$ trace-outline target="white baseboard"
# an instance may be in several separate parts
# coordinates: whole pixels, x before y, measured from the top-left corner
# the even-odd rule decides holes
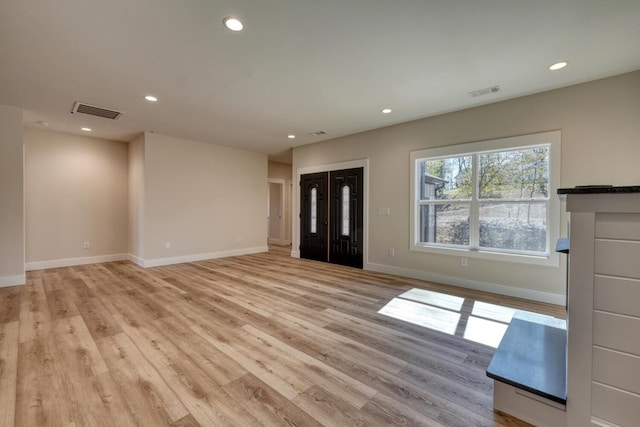
[[[428,272],[397,267],[373,263],[367,263],[363,268],[367,270],[427,281],[481,291],[520,298],[564,306],[566,301],[564,294],[558,294],[497,284],[442,275]]]
[[[28,262],[25,267],[27,271],[39,270],[53,268],[65,267],[106,262],[128,260],[129,258],[128,254],[114,254],[108,255],[90,257],[86,257],[66,259],[32,262]]]
[[[0,288],[20,285],[24,285],[26,282],[26,276],[27,275],[23,274],[22,275],[8,276],[0,277]]]
[[[268,246],[259,246],[261,247],[256,247],[232,250],[228,250],[209,253],[187,255],[167,258],[159,258],[147,260],[136,258],[137,260],[130,259],[137,264],[145,268],[192,262],[200,261],[204,260],[251,254],[264,252],[268,252]]]
[[[291,253],[291,257],[296,258],[300,258],[300,251],[298,250],[292,250]]]
[[[138,257],[132,254],[129,254],[128,257],[129,260],[139,266],[144,268],[144,263],[145,263],[144,259]]]

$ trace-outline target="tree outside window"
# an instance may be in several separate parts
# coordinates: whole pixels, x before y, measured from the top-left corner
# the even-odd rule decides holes
[[[417,199],[418,244],[430,246],[442,246],[513,253],[544,254],[548,253],[549,171],[550,145],[545,145],[493,151],[473,152],[444,157],[416,159],[416,170],[420,190]]]

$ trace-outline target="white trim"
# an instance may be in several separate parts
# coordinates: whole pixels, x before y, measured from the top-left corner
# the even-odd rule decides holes
[[[560,184],[561,148],[561,131],[553,131],[461,144],[428,149],[410,151],[410,220],[409,247],[410,251],[496,260],[497,261],[511,262],[558,267],[560,263],[560,255],[553,250],[556,240],[560,235],[560,199],[555,196]],[[433,158],[464,154],[538,146],[549,144],[549,170],[550,174],[549,191],[547,218],[548,230],[547,253],[540,255],[529,255],[487,250],[479,250],[475,248],[448,247],[441,245],[428,245],[419,243],[417,222],[419,205],[416,201],[419,196],[419,190],[416,180],[416,160],[423,158]],[[470,206],[478,206],[475,202],[469,201]],[[473,232],[476,227],[471,227]],[[474,218],[473,214],[470,220]]]
[[[211,259],[221,258],[235,256],[252,254],[264,252],[268,252],[268,246],[260,246],[258,247],[246,248],[242,249],[228,250],[209,253],[193,254],[168,258],[159,258],[148,260],[139,260],[143,263],[141,265],[139,262],[133,261],[137,264],[145,268],[193,262]]]
[[[26,263],[26,270],[29,271],[40,270],[52,268],[66,267],[78,265],[83,265],[107,262],[129,260],[129,254],[114,254],[110,255],[66,259],[32,262]]]
[[[8,276],[0,277],[0,288],[13,286],[22,285],[26,284],[26,276],[27,275],[23,274],[22,275]]]
[[[139,266],[144,268],[144,263],[145,263],[144,259],[143,259],[132,254],[129,254],[128,256],[129,260]]]
[[[291,209],[292,215],[292,223],[294,226],[292,230],[292,247],[291,256],[295,258],[300,258],[299,246],[300,242],[300,185],[301,175],[305,174],[357,168],[363,168],[363,266],[368,263],[369,222],[368,206],[369,198],[369,158],[349,161],[327,164],[298,168],[296,170],[296,179],[292,191],[292,205]],[[294,186],[296,181],[299,186]]]
[[[269,238],[268,240],[268,244],[281,245],[283,245],[282,240],[273,238]]]
[[[383,273],[432,282],[503,295],[542,302],[547,303],[564,306],[566,301],[566,294],[558,294],[522,288],[518,288],[499,284],[490,283],[467,279],[460,278],[422,271],[403,268],[373,263],[367,263],[364,267],[365,270]]]

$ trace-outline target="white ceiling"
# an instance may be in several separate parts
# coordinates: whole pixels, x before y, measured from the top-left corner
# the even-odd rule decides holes
[[[93,128],[92,136],[125,141],[146,130],[179,137],[275,154],[296,146],[640,69],[640,0],[157,0],[1,0],[0,5],[0,104],[23,107],[27,126],[45,120],[51,129],[80,134],[82,125]],[[69,113],[76,100],[126,112],[116,121]],[[232,33],[221,26],[224,16],[238,16],[245,22],[245,32]],[[473,99],[468,92],[500,84],[501,92]],[[552,73],[546,67],[559,60],[569,60],[568,68]],[[143,100],[145,94],[155,94],[160,100],[154,105]],[[308,135],[320,129],[328,133],[320,138]],[[379,113],[384,106],[394,109],[389,115]],[[298,135],[294,141],[287,138],[289,132]]]

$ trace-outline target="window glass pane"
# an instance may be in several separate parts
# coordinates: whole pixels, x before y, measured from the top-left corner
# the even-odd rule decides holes
[[[317,188],[312,188],[310,192],[310,233],[317,234]]]
[[[458,203],[454,204],[434,204],[422,205],[420,208],[420,242],[425,243],[433,243],[451,245],[469,245],[469,218],[470,206],[466,203]]]
[[[547,199],[549,194],[549,147],[538,147],[525,149],[481,154],[479,156],[478,186],[480,199]]]
[[[350,232],[350,188],[347,184],[342,187],[342,236],[349,236]]]
[[[546,230],[547,208],[546,203],[493,203],[491,204],[480,204],[480,218],[479,243],[481,248],[487,248],[545,253],[546,249]]]
[[[472,194],[472,156],[468,155],[466,156],[454,157],[441,159],[423,160],[418,162],[418,170],[420,182],[420,196],[421,200],[463,200],[470,199]]]

